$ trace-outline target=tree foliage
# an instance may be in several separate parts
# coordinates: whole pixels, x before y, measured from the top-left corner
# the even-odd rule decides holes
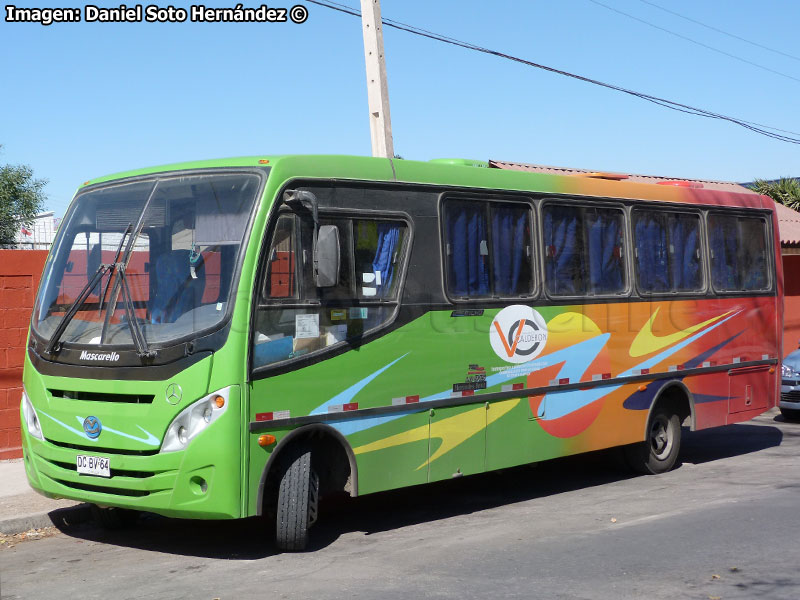
[[[36,214],[42,211],[46,197],[44,190],[47,180],[34,178],[32,169],[26,165],[7,165],[0,165],[0,244],[14,244],[17,234],[22,226],[31,226]]]
[[[760,194],[768,196],[777,202],[795,210],[800,210],[800,181],[794,178],[783,177],[776,181],[768,181],[761,179],[756,179],[752,185],[752,189]]]

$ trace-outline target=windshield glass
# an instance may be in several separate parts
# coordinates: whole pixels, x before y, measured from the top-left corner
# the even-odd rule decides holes
[[[130,345],[133,341],[128,314],[133,314],[146,341],[158,345],[213,327],[224,318],[233,283],[232,278],[261,179],[255,174],[229,173],[162,178],[109,186],[79,195],[62,225],[63,229],[48,263],[39,292],[34,320],[36,331],[46,339],[50,338],[69,309],[99,270],[103,273],[91,287],[86,298],[60,337],[61,342],[104,345]],[[125,265],[125,273],[132,307],[126,312],[125,291],[120,283],[120,268],[102,269],[115,262]]]

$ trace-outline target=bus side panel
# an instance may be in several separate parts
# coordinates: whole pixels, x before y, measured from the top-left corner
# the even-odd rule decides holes
[[[367,493],[642,441],[651,409],[663,386],[679,383],[689,388],[695,408],[695,427],[702,429],[750,418],[769,407],[770,366],[765,360],[775,357],[777,340],[768,324],[773,317],[773,297],[710,299],[535,307],[548,331],[542,351],[529,360],[513,363],[491,344],[490,332],[501,324],[500,309],[487,309],[462,316],[453,311],[431,311],[366,344],[301,369],[253,382],[251,421],[262,411],[290,411],[291,417],[355,410],[328,423],[346,437],[358,462],[359,493]],[[532,388],[547,388],[540,396],[482,400],[483,395]],[[358,410],[405,404],[408,411],[361,417]],[[744,404],[731,380],[745,376],[754,404]],[[754,361],[758,368],[737,375],[738,364]],[[585,387],[558,389],[565,384],[586,383]],[[633,382],[619,381],[621,377],[642,377]],[[700,374],[684,375],[689,369],[701,369]]]

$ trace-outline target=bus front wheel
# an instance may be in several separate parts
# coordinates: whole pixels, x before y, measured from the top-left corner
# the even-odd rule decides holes
[[[281,477],[278,492],[276,512],[276,543],[279,549],[289,551],[303,551],[308,543],[308,531],[317,518],[319,491],[319,478],[312,466],[310,451],[302,451],[288,460]]]
[[[645,441],[625,447],[626,458],[629,464],[635,471],[646,474],[659,474],[671,470],[675,464],[680,450],[681,434],[681,426],[680,417],[665,407],[656,407],[648,422],[647,437]]]

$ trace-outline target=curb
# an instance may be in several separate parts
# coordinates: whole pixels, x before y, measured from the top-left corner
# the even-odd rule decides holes
[[[88,521],[92,519],[90,504],[79,504],[79,505],[58,509],[48,512],[35,513],[30,515],[0,520],[0,533],[11,535],[25,532],[29,530],[55,526],[60,529],[68,528]]]

